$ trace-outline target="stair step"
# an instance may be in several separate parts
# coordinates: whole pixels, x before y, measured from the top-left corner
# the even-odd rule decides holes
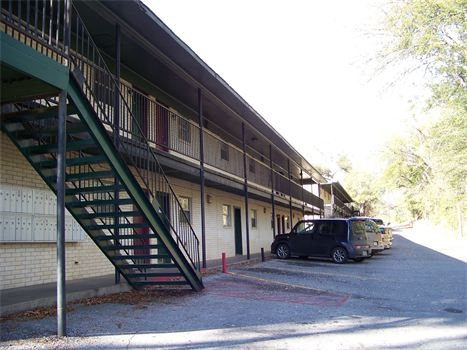
[[[67,173],[66,176],[66,181],[83,180],[99,179],[106,178],[113,178],[115,177],[115,173],[111,170],[105,170],[103,171],[95,171],[79,173]]]
[[[148,224],[144,222],[140,223],[132,223],[116,224],[118,225],[112,224],[91,225],[87,225],[87,229],[91,231],[107,229],[113,229],[115,228],[124,229],[128,228],[133,229],[150,228]]]
[[[114,235],[99,235],[93,236],[95,240],[99,241],[112,240],[136,239],[143,239],[158,238],[157,234],[152,233],[150,233],[145,234],[128,234],[116,236]]]
[[[157,263],[151,263],[141,264],[135,263],[133,264],[117,264],[118,267],[122,270],[146,269],[177,269],[176,265],[171,264]],[[179,276],[181,272],[177,271],[164,271],[152,272],[159,275],[174,276]],[[170,265],[170,267],[160,267],[157,265]],[[138,272],[137,274],[138,274],[142,272]]]
[[[88,187],[76,188],[67,188],[65,191],[66,195],[75,195],[83,193],[112,193],[116,191],[121,191],[125,189],[124,185],[118,184],[120,185],[105,185]]]
[[[38,145],[26,146],[22,147],[24,153],[31,155],[44,154],[49,153],[53,153],[58,151],[58,144],[41,144],[43,145]],[[66,151],[80,150],[91,147],[94,148],[97,146],[92,138],[87,139],[76,141],[68,141],[66,144]]]
[[[39,106],[34,109],[29,109],[18,112],[9,113],[1,117],[4,123],[22,123],[50,119],[57,119],[58,113],[58,105],[46,107],[47,106]],[[69,104],[68,103],[67,108],[67,120],[71,120],[70,115],[76,114],[77,112],[73,105]],[[74,117],[73,120],[77,120]]]
[[[128,250],[133,249],[157,249],[164,248],[164,246],[159,244],[155,244],[137,245],[125,245],[121,244],[123,245],[116,245],[105,247],[102,248],[106,251]],[[169,257],[168,256],[167,254],[163,256],[159,256],[159,258]]]
[[[118,206],[121,205],[133,204],[134,203],[133,199],[129,198],[124,198],[126,199],[119,199],[118,201],[114,199],[105,200],[99,199],[101,200],[76,201],[67,202],[66,206],[73,208],[81,208],[91,206],[97,206],[116,205]]]
[[[130,217],[141,216],[141,212],[139,211],[119,211],[115,212],[111,211],[113,212],[103,212],[89,213],[79,214],[75,216],[79,219],[95,219],[99,218],[120,217]]]
[[[65,163],[66,167],[80,165],[98,164],[99,163],[107,162],[107,158],[103,155],[98,155],[94,156],[80,157],[70,158],[66,159]],[[57,159],[48,159],[46,160],[40,160],[33,162],[42,168],[57,168]]]
[[[168,256],[165,254],[130,254],[126,255],[118,255],[112,256],[110,257],[115,260],[136,259],[156,259],[165,258]],[[159,263],[152,267],[159,268],[172,268],[176,267],[174,264],[170,263]],[[149,267],[146,264],[145,267]]]
[[[184,280],[149,280],[147,281],[141,281],[135,282],[137,281],[132,282],[132,285],[139,287],[153,285],[187,285],[188,283]]]
[[[57,126],[47,126],[39,129],[35,128],[30,128],[16,131],[16,136],[17,136],[23,139],[33,138],[47,136],[53,136],[57,135],[58,129],[57,131]],[[66,134],[69,135],[80,133],[88,133],[88,130],[86,126],[80,123],[68,123],[66,126]]]
[[[127,277],[132,278],[138,278],[157,277],[181,277],[183,276],[179,273],[181,272],[174,273],[176,272],[171,273],[157,272],[142,272],[140,273],[130,273],[126,274]]]

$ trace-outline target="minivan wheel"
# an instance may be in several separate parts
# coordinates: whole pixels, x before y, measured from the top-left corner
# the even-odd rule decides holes
[[[280,243],[276,249],[276,255],[281,259],[286,259],[290,257],[290,250],[287,244],[283,243]]]
[[[347,262],[348,258],[348,254],[345,248],[341,247],[337,247],[333,249],[331,253],[331,257],[334,263],[341,264]]]

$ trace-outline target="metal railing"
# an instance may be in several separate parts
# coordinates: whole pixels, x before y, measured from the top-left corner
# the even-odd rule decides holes
[[[14,1],[2,1],[1,23],[3,31],[7,34],[62,64],[70,66],[81,85],[82,90],[108,132],[119,136],[114,139],[118,151],[125,154],[125,160],[131,168],[133,174],[150,199],[164,199],[158,210],[177,245],[196,270],[200,271],[199,241],[184,212],[174,191],[168,181],[135,115],[136,111],[132,109],[131,102],[127,101],[113,75],[111,74],[74,6],[69,18],[63,1],[49,0],[36,0]],[[66,53],[65,41],[66,33],[65,23],[68,17],[70,21],[71,35],[69,43],[70,55]],[[114,113],[115,103],[119,106],[119,114]]]
[[[124,144],[138,147],[146,142],[146,146],[142,148],[140,153],[158,151],[172,153],[178,156],[187,157],[195,162],[200,162],[199,137],[199,128],[197,124],[158,102],[153,98],[123,83],[116,83],[112,74],[108,72],[102,59],[92,43],[91,38],[85,39],[87,33],[81,21],[73,20],[72,29],[71,52],[77,63],[82,79],[87,81],[88,88],[92,102],[98,105],[99,116],[110,133],[117,132]],[[204,151],[204,158],[205,164],[231,175],[244,178],[243,163],[243,152],[241,148],[227,142],[212,132],[205,129],[203,135],[205,144]],[[289,180],[288,171],[277,164],[273,164],[274,182],[274,189],[282,194],[290,195],[299,200],[303,200],[310,205],[322,207],[322,201],[302,187],[298,180],[300,175],[294,173]],[[269,160],[259,161],[264,156],[255,154],[255,150],[247,146],[247,175],[249,183],[254,183],[260,186],[270,188],[272,184]],[[118,131],[113,117],[116,93],[120,95],[119,102]],[[50,33],[50,28],[33,28],[32,33],[38,33],[40,39],[43,32]],[[148,171],[142,171],[140,178],[147,182],[149,177]],[[62,45],[52,40],[52,46],[60,49]],[[294,164],[290,171],[296,173],[299,167]],[[39,3],[50,3],[50,0],[44,1],[38,0]],[[65,32],[55,28],[55,32]],[[55,12],[46,9],[45,12]],[[238,146],[242,142],[238,140]],[[138,161],[136,166],[140,165]]]

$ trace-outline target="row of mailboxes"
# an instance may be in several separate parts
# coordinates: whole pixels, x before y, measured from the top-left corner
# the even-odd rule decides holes
[[[36,189],[0,184],[0,212],[7,212],[24,213],[35,214],[56,215],[56,197],[54,193],[48,190]]]
[[[43,242],[56,241],[57,237],[57,219],[55,216],[10,214],[0,213],[0,241],[3,242],[30,241],[38,241]],[[66,216],[65,225],[65,241],[80,241],[85,239],[85,232],[77,222],[70,216]]]
[[[56,241],[57,234],[56,197],[52,191],[40,189],[36,189],[5,184],[0,184],[0,242],[29,241],[37,241],[41,242]],[[65,241],[80,241],[85,239],[85,232],[66,210]]]

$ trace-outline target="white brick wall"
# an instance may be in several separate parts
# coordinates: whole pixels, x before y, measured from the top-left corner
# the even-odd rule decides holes
[[[54,243],[0,243],[0,289],[6,289],[56,281],[56,248]],[[228,256],[235,256],[235,240],[233,214],[233,208],[240,208],[241,212],[242,247],[244,256],[247,252],[245,202],[243,197],[211,188],[206,188],[206,193],[210,198],[210,203],[205,200],[206,218],[206,255],[208,260],[220,258],[223,251]],[[84,241],[66,244],[66,276],[68,280],[73,279],[97,276],[113,273],[114,267],[87,236]],[[0,133],[0,183],[40,189],[47,189],[46,185],[16,148],[3,133]],[[268,252],[272,238],[271,217],[272,211],[270,201],[263,202],[249,199],[249,209],[257,209],[257,229],[250,228],[250,254],[260,253],[261,248]],[[168,179],[178,195],[192,198],[192,225],[201,243],[201,212],[200,185],[172,178]],[[232,226],[224,227],[222,223],[222,204],[232,205]],[[289,209],[276,206],[276,215],[290,216]],[[292,225],[301,217],[301,212],[293,212]]]
[[[56,281],[56,245],[52,243],[0,243],[0,289],[7,289]],[[114,271],[114,267],[87,236],[84,241],[77,243],[66,243],[66,276],[68,280],[109,274]],[[40,189],[47,189],[46,185],[22,155],[3,133],[0,133],[0,183]]]

